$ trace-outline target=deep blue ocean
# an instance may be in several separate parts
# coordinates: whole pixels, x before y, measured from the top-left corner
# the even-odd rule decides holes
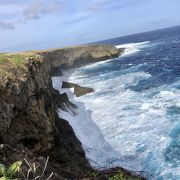
[[[74,121],[74,115],[61,112],[61,116],[69,121],[81,141],[86,152],[86,156],[90,159],[91,164],[97,168],[106,168],[118,165],[139,173],[150,179],[165,180],[180,180],[180,27],[176,27],[167,29],[107,40],[102,43],[115,44],[118,48],[125,47],[126,49],[123,55],[117,58],[75,69],[68,76],[69,80],[81,85],[91,87],[95,89],[95,93],[77,98],[71,97],[78,106],[80,110],[76,113]]]

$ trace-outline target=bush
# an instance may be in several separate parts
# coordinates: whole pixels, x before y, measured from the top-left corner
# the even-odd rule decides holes
[[[22,165],[22,161],[18,161],[14,163],[9,167],[7,169],[7,166],[6,168],[4,164],[0,164],[0,180],[16,180],[14,179],[16,174],[16,173],[20,171],[20,166]]]

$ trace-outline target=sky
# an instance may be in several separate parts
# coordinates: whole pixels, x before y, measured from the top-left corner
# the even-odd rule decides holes
[[[0,0],[0,52],[5,51],[21,50],[42,49],[67,46],[103,40],[126,35],[174,26],[180,25],[180,0]]]

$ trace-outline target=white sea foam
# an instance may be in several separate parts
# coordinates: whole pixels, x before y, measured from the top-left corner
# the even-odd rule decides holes
[[[95,89],[95,93],[76,98],[72,94],[68,96],[78,105],[78,109],[76,111],[76,116],[67,112],[59,111],[59,116],[69,121],[79,139],[81,140],[84,149],[85,149],[87,158],[90,159],[91,164],[96,167],[110,167],[118,165],[137,171],[146,171],[150,173],[152,171],[158,174],[161,170],[161,175],[167,174],[174,171],[179,175],[177,172],[180,172],[178,168],[173,169],[165,162],[163,153],[170,141],[167,129],[171,130],[174,126],[165,114],[168,107],[175,106],[180,106],[180,90],[166,86],[162,86],[158,88],[147,90],[146,94],[132,91],[126,88],[130,85],[136,85],[138,81],[152,77],[149,74],[142,71],[132,73],[124,74],[120,76],[112,78],[110,74],[109,74],[107,79],[102,79],[98,81],[96,77],[82,78],[80,71],[76,70],[69,78],[69,80],[79,84],[92,87]],[[150,98],[146,98],[153,93],[151,92],[156,92],[156,95]]]
[[[144,92],[135,92],[128,88],[130,86],[136,86],[139,81],[151,78],[151,75],[142,71],[133,71],[138,67],[132,67],[129,73],[123,73],[116,76],[116,72],[109,72],[95,76],[87,77],[87,75],[83,74],[84,69],[90,69],[95,67],[88,66],[86,67],[80,68],[73,72],[68,80],[81,85],[92,87],[95,89],[95,93],[76,98],[69,89],[61,89],[60,82],[64,79],[58,78],[60,77],[53,78],[54,86],[62,92],[67,92],[71,100],[72,101],[77,104],[76,115],[72,114],[72,113],[59,110],[59,116],[68,121],[73,128],[77,136],[81,141],[87,157],[92,165],[96,167],[110,167],[118,165],[137,171],[143,171],[156,174],[156,175],[165,177],[167,174],[172,173],[175,175],[180,175],[180,167],[173,167],[165,161],[164,152],[171,140],[169,136],[169,131],[175,127],[176,123],[171,121],[167,114],[167,109],[173,106],[180,107],[180,90],[176,88],[180,82],[176,81],[174,84],[161,86],[149,89]]]
[[[151,41],[144,41],[146,42],[135,43],[131,43],[119,45],[116,46],[116,48],[125,48],[125,50],[123,54],[123,56],[133,54],[140,51],[142,48],[147,47],[150,42]]]
[[[89,160],[92,166],[100,168],[116,166],[118,161],[119,161],[118,157],[120,156],[118,152],[114,151],[104,138],[99,128],[94,122],[91,118],[91,111],[86,110],[84,104],[84,103],[76,101],[76,97],[74,96],[73,91],[71,91],[65,88],[61,88],[62,81],[67,80],[66,78],[62,77],[53,77],[52,79],[54,88],[60,91],[60,93],[66,92],[71,101],[72,102],[76,103],[77,107],[77,109],[74,108],[73,111],[76,113],[72,113],[71,109],[67,112],[60,109],[58,111],[59,117],[60,117],[68,121],[73,128],[75,132],[76,135],[82,143],[83,147],[83,148],[86,152],[86,156]]]

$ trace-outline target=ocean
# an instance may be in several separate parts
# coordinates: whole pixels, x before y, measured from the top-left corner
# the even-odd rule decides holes
[[[126,49],[123,55],[118,58],[92,64],[83,67],[65,71],[63,77],[53,77],[53,81],[54,87],[60,90],[60,92],[67,92],[70,99],[77,105],[78,109],[70,109],[69,112],[59,110],[59,116],[65,119],[70,123],[81,142],[88,158],[92,166],[99,169],[120,166],[138,173],[144,176],[148,179],[165,180],[180,180],[180,27],[176,27],[163,30],[156,31],[134,35],[103,41],[105,43],[116,45],[118,48],[125,47]],[[80,85],[94,88],[95,92],[81,97],[74,97],[71,91],[67,89],[61,89],[61,82],[62,78]]]

